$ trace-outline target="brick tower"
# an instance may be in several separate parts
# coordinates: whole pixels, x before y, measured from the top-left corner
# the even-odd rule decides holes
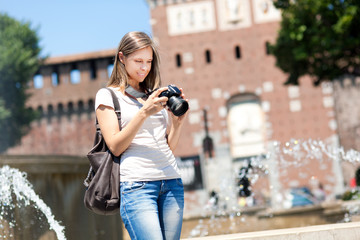
[[[313,87],[310,77],[302,77],[300,86],[285,86],[284,83],[288,76],[275,66],[275,59],[268,51],[269,43],[274,43],[280,26],[281,14],[273,5],[272,0],[191,0],[183,1],[147,0],[150,7],[153,36],[159,46],[162,59],[162,78],[164,84],[174,84],[183,88],[191,106],[181,143],[175,152],[180,156],[202,155],[206,159],[210,154],[214,156],[206,163],[217,162],[214,172],[208,172],[207,176],[214,176],[220,165],[225,164],[226,159],[232,159],[231,168],[236,168],[252,156],[267,154],[276,141],[283,143],[296,139],[320,139],[332,146],[337,146],[336,121],[334,111],[333,89],[331,84],[324,84],[320,87]],[[309,185],[309,179],[315,179],[326,184],[332,192],[335,184],[339,192],[342,179],[341,171],[333,172],[330,166],[334,163],[324,166],[313,160],[309,165],[280,170],[286,175],[275,180],[282,183],[282,187],[287,188]],[[335,176],[336,180],[329,180],[329,175]],[[209,136],[213,143],[207,145]],[[208,177],[209,185],[214,177]],[[309,169],[319,170],[312,173]]]

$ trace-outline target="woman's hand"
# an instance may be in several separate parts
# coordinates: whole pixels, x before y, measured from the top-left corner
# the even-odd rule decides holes
[[[168,87],[163,87],[158,89],[151,94],[146,101],[142,102],[143,106],[141,110],[145,113],[146,116],[150,116],[160,111],[166,107],[166,103],[168,99],[167,97],[159,97],[160,93],[168,89]]]
[[[176,127],[178,127],[182,125],[189,111],[189,110],[184,114],[180,116],[175,116],[170,110],[169,108],[168,110],[170,113],[171,118],[173,126]],[[188,102],[188,99],[186,99],[182,88],[180,88],[181,93],[181,97]]]

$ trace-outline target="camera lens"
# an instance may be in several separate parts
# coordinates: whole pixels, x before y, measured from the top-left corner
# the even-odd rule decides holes
[[[187,112],[189,105],[188,107],[188,102],[183,99],[182,98],[173,96],[168,99],[168,103],[167,103],[171,111],[175,116],[180,116]]]

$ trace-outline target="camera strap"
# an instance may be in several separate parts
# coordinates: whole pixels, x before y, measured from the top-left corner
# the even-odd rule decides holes
[[[133,97],[138,98],[143,98],[143,99],[147,98],[148,95],[146,93],[135,90],[132,86],[128,85],[125,90],[126,93]]]

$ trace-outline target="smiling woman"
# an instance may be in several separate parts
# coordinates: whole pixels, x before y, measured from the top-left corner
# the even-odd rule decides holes
[[[119,57],[120,61],[125,67],[125,69],[128,74],[128,84],[132,86],[138,87],[140,83],[144,81],[145,77],[147,76],[151,69],[151,65],[153,57],[153,51],[151,47],[145,47],[131,54],[127,57],[125,57],[123,53],[119,51]],[[135,88],[136,90],[141,91],[143,90],[139,87],[138,89]]]
[[[120,157],[120,186],[121,198],[120,211],[122,219],[132,239],[180,239],[182,225],[184,202],[184,189],[176,159],[173,152],[177,145],[186,114],[178,116],[165,109],[168,97],[161,94],[172,87],[161,87],[159,65],[159,57],[157,49],[151,38],[143,32],[129,32],[121,40],[115,55],[114,67],[107,87],[114,92],[118,99],[121,111],[121,129],[114,109],[111,94],[107,89],[100,89],[96,95],[95,106],[96,114],[102,134],[108,147],[113,154]],[[185,95],[179,90],[178,94],[182,99]]]

